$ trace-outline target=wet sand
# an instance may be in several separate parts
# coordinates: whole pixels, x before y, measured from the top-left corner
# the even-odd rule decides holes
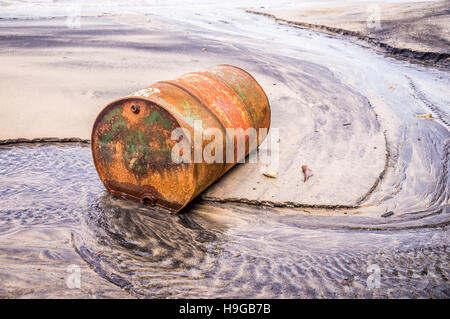
[[[259,69],[258,62],[264,60],[245,49],[246,54],[254,56],[253,60],[243,59],[242,52],[224,42],[201,38],[178,29],[169,32],[170,26],[152,22],[149,17],[124,17],[86,18],[81,30],[64,29],[65,18],[46,21],[6,21],[0,29],[0,36],[3,48],[0,59],[7,67],[0,71],[5,80],[0,93],[5,99],[0,111],[4,115],[1,122],[3,138],[75,137],[89,139],[93,122],[97,114],[108,102],[159,80],[169,79],[190,71],[201,70],[209,66],[223,63],[234,64],[250,71],[267,91],[271,100],[273,111],[272,127],[280,130],[280,157],[282,176],[272,185],[260,172],[264,163],[247,165],[244,172],[230,173],[224,181],[204,195],[211,200],[238,198],[271,203],[290,202],[294,205],[344,206],[355,207],[359,198],[363,198],[378,179],[385,166],[385,138],[367,99],[338,81],[332,73],[325,69],[305,62],[298,64],[305,79],[286,82],[270,70]],[[306,186],[301,180],[301,165],[306,163],[315,168],[317,177]],[[326,145],[329,134],[333,134],[336,142],[319,156],[307,150],[317,144]],[[340,167],[348,166],[350,162],[353,168],[346,177],[336,173]],[[350,187],[337,187],[343,180],[353,181]],[[299,123],[305,128],[301,133],[297,133]],[[327,161],[331,157],[336,157],[332,164]],[[314,118],[299,115],[310,113]],[[313,77],[321,77],[318,83]],[[321,178],[319,172],[329,178]],[[296,197],[299,192],[303,193],[302,197]],[[292,116],[299,117],[292,122]],[[255,176],[250,181],[248,175]]]
[[[150,17],[127,16],[119,18],[83,18],[83,29],[68,29],[65,18],[29,21],[3,20],[0,25],[2,80],[0,93],[4,100],[0,107],[2,113],[0,139],[52,137],[73,137],[89,139],[93,122],[101,109],[112,100],[127,95],[156,81],[219,63],[218,54],[205,53],[201,51],[202,43],[191,40],[185,32],[177,33],[166,30]]]
[[[3,145],[0,151],[0,244],[2,284],[1,295],[7,297],[56,297],[62,295],[82,297],[305,297],[448,297],[449,145],[449,73],[390,59],[347,41],[311,31],[280,25],[265,17],[249,14],[242,10],[221,11],[190,8],[175,15],[162,12],[158,15],[83,17],[81,29],[67,29],[65,18],[38,20],[0,20],[0,61],[5,67],[1,69],[0,139],[55,137],[88,139],[95,116],[106,103],[155,82],[222,63],[234,64],[248,70],[267,92],[272,108],[272,127],[280,130],[280,158],[279,177],[273,180],[261,175],[261,165],[239,165],[211,187],[179,216],[171,216],[113,199],[106,194],[94,170],[87,144]],[[367,261],[379,264],[386,279],[384,291],[366,289]],[[83,290],[66,291],[67,265],[80,264],[87,280]],[[315,175],[304,184],[300,168],[304,163],[311,167]],[[46,269],[48,284],[41,283],[40,269]],[[432,119],[419,119],[415,114],[432,113]],[[382,219],[381,214],[393,210],[394,216]]]
[[[127,297],[150,298],[428,298],[449,298],[448,219],[444,213],[420,216],[413,214],[387,219],[376,219],[352,214],[340,215],[308,208],[284,209],[229,203],[220,204],[197,200],[181,213],[173,215],[161,210],[147,208],[135,203],[114,198],[108,195],[95,172],[88,145],[72,143],[46,143],[0,146],[0,250],[1,298],[122,298]],[[80,266],[80,289],[67,287],[69,265]],[[367,283],[369,265],[379,266],[381,287],[371,288]]]
[[[261,8],[255,11],[248,10],[255,13],[265,14],[281,22],[327,33],[340,34],[362,40],[377,47],[377,49],[390,55],[434,65],[450,67],[450,33],[448,29],[450,22],[450,7],[448,1],[387,3],[383,2],[363,2],[323,3],[319,2],[307,6],[301,2],[296,6],[291,4],[288,8],[273,8],[267,9]],[[373,20],[379,16],[379,25]]]

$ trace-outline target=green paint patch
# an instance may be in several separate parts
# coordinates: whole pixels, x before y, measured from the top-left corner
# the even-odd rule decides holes
[[[144,124],[147,125],[153,125],[158,124],[162,126],[166,129],[169,130],[171,129],[171,125],[169,120],[168,119],[163,117],[159,112],[154,110],[155,111],[151,111],[150,115],[148,117],[144,118]]]
[[[203,120],[201,116],[197,113],[195,113],[192,109],[192,107],[189,101],[185,99],[183,99],[183,103],[180,104],[180,105],[184,110],[184,115],[186,122],[193,126],[194,124],[194,120]]]
[[[104,135],[100,135],[99,138],[102,146],[104,147],[112,140],[113,136],[111,133],[108,133]]]
[[[143,131],[137,130],[128,131],[124,139],[126,145],[122,154],[124,160],[128,165],[129,169],[133,171],[136,174],[145,174],[147,169],[146,166],[149,161],[152,157],[151,154],[151,150],[149,146],[149,141]]]
[[[137,176],[145,175],[149,170],[156,169],[167,169],[171,164],[171,152],[172,144],[170,138],[171,129],[173,125],[170,118],[164,116],[166,113],[156,110],[152,110],[135,125],[128,122],[127,118],[122,115],[122,107],[119,105],[107,112],[101,122],[102,130],[98,137],[98,146],[99,156],[106,165],[111,164],[118,155],[122,157],[123,162],[128,170]],[[113,143],[115,140],[124,145],[121,154],[117,154]],[[154,149],[150,145],[157,145]]]
[[[238,95],[239,93],[239,95],[246,105],[248,105],[248,103],[249,103],[247,98],[242,89],[239,83],[237,83]]]
[[[112,127],[112,131],[113,133],[117,133],[118,130],[123,127],[126,127],[126,123],[124,118],[121,116],[120,115],[121,119],[118,120],[113,123]]]
[[[108,122],[112,120],[115,116],[120,115],[122,110],[120,107],[121,106],[116,106],[116,107],[109,111],[104,117],[104,121]]]
[[[104,163],[109,163],[113,160],[113,156],[112,152],[108,146],[108,145],[111,141],[113,139],[113,135],[110,133],[105,133],[107,134],[100,135],[99,138],[100,143],[99,144],[99,150],[101,154],[101,158],[106,162]]]

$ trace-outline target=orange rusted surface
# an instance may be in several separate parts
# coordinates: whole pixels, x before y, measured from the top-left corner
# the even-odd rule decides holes
[[[164,207],[173,212],[177,212],[233,166],[239,158],[235,156],[232,163],[225,163],[226,145],[226,129],[242,129],[255,128],[258,134],[257,144],[261,144],[267,133],[259,133],[258,128],[270,128],[270,106],[266,95],[254,78],[244,70],[230,65],[220,65],[208,69],[204,72],[189,73],[175,80],[158,82],[147,88],[115,101],[106,106],[98,116],[93,126],[91,144],[94,162],[100,178],[109,192],[115,196],[139,201],[145,205]],[[194,161],[194,148],[193,137],[198,133],[202,134],[211,129],[215,129],[221,132],[223,160],[216,162]],[[181,139],[172,139],[172,132],[177,128],[185,129],[189,134],[190,160],[179,163],[173,161],[171,156],[175,146]],[[211,140],[204,138],[200,141],[201,153],[207,146]],[[255,149],[256,145],[248,146],[248,138],[244,156]],[[235,140],[243,132],[238,131]],[[234,155],[238,144],[234,143]],[[211,153],[215,154],[218,150],[214,149]],[[182,148],[179,155],[186,151]]]

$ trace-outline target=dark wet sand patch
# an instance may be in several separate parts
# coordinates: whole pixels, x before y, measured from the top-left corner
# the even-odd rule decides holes
[[[446,68],[450,67],[450,34],[447,29],[450,22],[450,9],[447,1],[436,1],[434,2],[410,3],[350,3],[335,5],[320,6],[320,4],[307,8],[302,7],[285,9],[250,10],[246,12],[264,15],[274,19],[279,22],[332,34],[337,34],[356,39],[368,43],[382,52],[394,57],[429,65]],[[380,26],[375,28],[367,21],[374,11],[369,6],[374,6],[380,10]]]

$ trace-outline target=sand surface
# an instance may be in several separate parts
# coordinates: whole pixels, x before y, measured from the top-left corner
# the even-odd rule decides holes
[[[277,129],[279,154],[278,178],[273,180],[260,174],[268,164],[263,163],[239,165],[202,195],[204,199],[219,201],[234,201],[275,206],[305,206],[357,208],[379,206],[379,200],[368,201],[386,173],[393,150],[398,142],[386,132],[393,130],[397,116],[392,111],[401,100],[417,96],[407,91],[418,89],[412,73],[403,79],[377,79],[367,74],[366,82],[374,81],[376,86],[358,83],[358,72],[341,76],[338,69],[331,71],[328,67],[335,66],[333,59],[323,48],[329,45],[338,45],[349,52],[350,64],[353,55],[361,53],[361,63],[372,63],[374,58],[365,49],[345,48],[347,44],[338,40],[329,40],[330,44],[323,41],[327,37],[306,35],[310,44],[316,42],[329,65],[325,67],[319,64],[313,48],[311,58],[303,53],[310,49],[301,44],[299,61],[291,54],[289,43],[279,49],[269,46],[280,27],[274,27],[272,36],[261,28],[263,38],[258,34],[247,44],[238,36],[232,37],[233,28],[246,28],[240,23],[258,25],[268,24],[266,17],[257,18],[239,9],[236,13],[243,22],[234,23],[232,18],[210,22],[214,18],[200,14],[196,25],[192,26],[151,16],[122,16],[84,17],[82,29],[67,29],[66,18],[39,20],[2,20],[0,27],[2,76],[0,113],[2,113],[0,139],[49,137],[89,139],[93,122],[97,114],[108,102],[160,80],[175,78],[181,74],[224,63],[235,65],[247,70],[259,81],[269,97],[272,109],[272,129]],[[307,165],[313,169],[314,177],[304,184],[301,165]],[[420,124],[414,115],[418,110],[405,117],[399,114],[398,122]],[[437,106],[437,120],[446,125],[448,115]],[[437,126],[435,134],[448,134]],[[291,31],[288,26],[285,41],[289,41]],[[378,207],[373,213],[378,214],[387,208]],[[409,210],[430,206],[424,203]],[[440,151],[431,157],[442,158]],[[434,90],[445,87],[445,81]],[[418,145],[419,152],[427,150]],[[260,147],[267,148],[268,140]],[[428,174],[439,174],[432,170]]]
[[[395,3],[370,1],[366,2],[353,2],[321,3],[320,1],[306,7],[300,2],[296,7],[293,3],[287,8],[261,8],[255,11],[267,13],[283,21],[326,32],[343,33],[350,31],[362,38],[369,37],[380,43],[389,45],[392,53],[392,48],[396,48],[394,54],[413,57],[415,52],[442,54],[440,63],[448,65],[450,57],[448,55],[450,51],[450,1],[406,2]],[[416,58],[426,60],[430,55],[417,53]],[[436,57],[430,57],[431,62],[435,62]],[[409,49],[414,52],[401,52]]]
[[[3,81],[0,93],[6,98],[1,105],[2,119],[2,138],[73,137],[89,139],[93,122],[101,109],[110,101],[160,80],[173,78],[189,71],[201,70],[209,66],[222,63],[234,64],[249,70],[255,69],[255,64],[261,57],[245,61],[238,51],[224,43],[194,37],[180,30],[171,31],[144,17],[138,18],[130,16],[98,19],[86,18],[82,30],[68,30],[60,27],[65,24],[65,19],[25,22],[7,21],[0,29],[3,47],[1,60],[6,67],[1,70]],[[276,78],[276,74],[260,71],[252,72],[271,96],[273,111],[272,127],[278,128],[280,136],[280,175],[285,176],[276,181],[274,187],[261,173],[262,163],[247,165],[245,173],[229,174],[225,183],[218,185],[208,193],[209,198],[243,198],[280,203],[289,201],[295,204],[326,205],[355,205],[357,200],[363,197],[376,181],[385,164],[385,139],[367,100],[356,92],[343,85],[327,70],[303,63],[302,79],[288,83]],[[342,183],[343,178],[351,188],[341,187],[331,187],[325,193],[318,179],[312,180],[306,193],[302,179],[301,164],[312,164],[316,170],[331,177],[326,183],[330,186]],[[335,172],[352,162],[353,172],[344,176]],[[315,144],[327,145],[320,154],[313,154],[307,149],[314,148]],[[319,74],[322,80],[312,89],[310,79]],[[315,109],[313,120],[298,115],[309,112],[311,108]],[[302,92],[303,98],[294,106],[288,102],[298,98],[298,92]],[[326,137],[334,134],[335,143],[329,144]],[[333,165],[326,164],[331,157],[336,157]],[[297,132],[299,124],[304,128],[302,133]],[[230,185],[244,185],[241,189]],[[296,193],[303,193],[302,197],[296,197]],[[227,52],[227,58],[223,58],[223,52]]]
[[[377,254],[378,262],[407,272],[406,265],[389,264],[395,251],[408,246],[407,256],[418,247],[433,245],[433,263],[446,254],[446,248],[449,205],[449,73],[392,59],[344,39],[276,23],[271,19],[234,8],[186,6],[181,12],[167,7],[150,14],[83,16],[80,28],[70,29],[64,17],[41,20],[0,19],[0,140],[49,137],[89,139],[94,118],[106,103],[157,82],[221,63],[233,64],[249,71],[264,88],[272,107],[272,129],[279,129],[279,177],[271,179],[260,174],[265,163],[238,165],[206,191],[183,215],[168,217],[131,206],[124,209],[106,194],[95,173],[88,148],[48,145],[17,150],[3,145],[0,163],[0,222],[2,272],[8,285],[1,292],[4,297],[55,296],[64,288],[67,263],[87,261],[93,268],[81,268],[85,277],[95,278],[93,270],[120,287],[131,281],[138,295],[206,296],[211,291],[205,288],[214,285],[215,296],[234,296],[242,292],[238,283],[246,282],[245,296],[320,297],[321,282],[336,270],[332,267],[318,277],[307,275],[312,290],[300,291],[303,267],[327,264],[330,242],[339,261],[337,269],[351,267],[364,274],[368,257],[388,246],[393,249],[386,256]],[[392,276],[391,291],[384,291],[382,296],[441,296],[445,275],[434,275],[436,291],[409,289],[416,284],[403,281],[398,285],[396,274]],[[159,258],[165,253],[170,266],[182,271],[181,280],[189,279],[185,290],[164,279],[154,286],[148,285],[148,276],[167,271]],[[89,297],[122,296],[123,291],[103,280],[80,291],[64,291],[68,295]],[[351,272],[342,274],[328,286],[327,296],[333,296]],[[289,268],[297,282],[286,280],[284,265],[296,265],[300,259],[306,263],[299,268]],[[308,165],[315,174],[307,183],[303,182],[301,165]],[[308,246],[324,252],[323,259],[310,260]],[[344,254],[353,242],[360,243],[361,249],[352,256]],[[41,285],[40,268],[47,269],[49,285]],[[264,291],[251,276],[268,277]],[[359,286],[357,296],[381,296],[376,292],[368,292]],[[396,213],[389,220],[379,216],[388,210]],[[11,258],[11,247],[21,252],[16,259]],[[25,263],[22,273],[7,273]],[[190,281],[213,278],[199,285]],[[423,119],[416,116],[429,113],[433,118]],[[229,276],[229,269],[240,269],[234,276]],[[269,268],[274,270],[270,277],[264,273]],[[235,280],[228,288],[226,277]],[[148,262],[155,262],[154,268],[149,271]],[[168,241],[176,249],[166,249]],[[214,221],[203,221],[204,214]],[[199,250],[192,254],[192,244]],[[302,246],[294,255],[289,253]]]
[[[148,17],[124,17],[119,18],[84,18],[82,29],[67,29],[65,18],[19,22],[12,20],[0,22],[2,81],[0,93],[5,99],[0,106],[2,117],[0,139],[16,138],[57,137],[77,137],[89,140],[93,122],[101,109],[110,101],[145,87],[158,80],[165,79],[196,69],[219,63],[218,59],[201,51],[201,43],[188,45],[189,36],[185,33],[171,33],[161,28]]]

